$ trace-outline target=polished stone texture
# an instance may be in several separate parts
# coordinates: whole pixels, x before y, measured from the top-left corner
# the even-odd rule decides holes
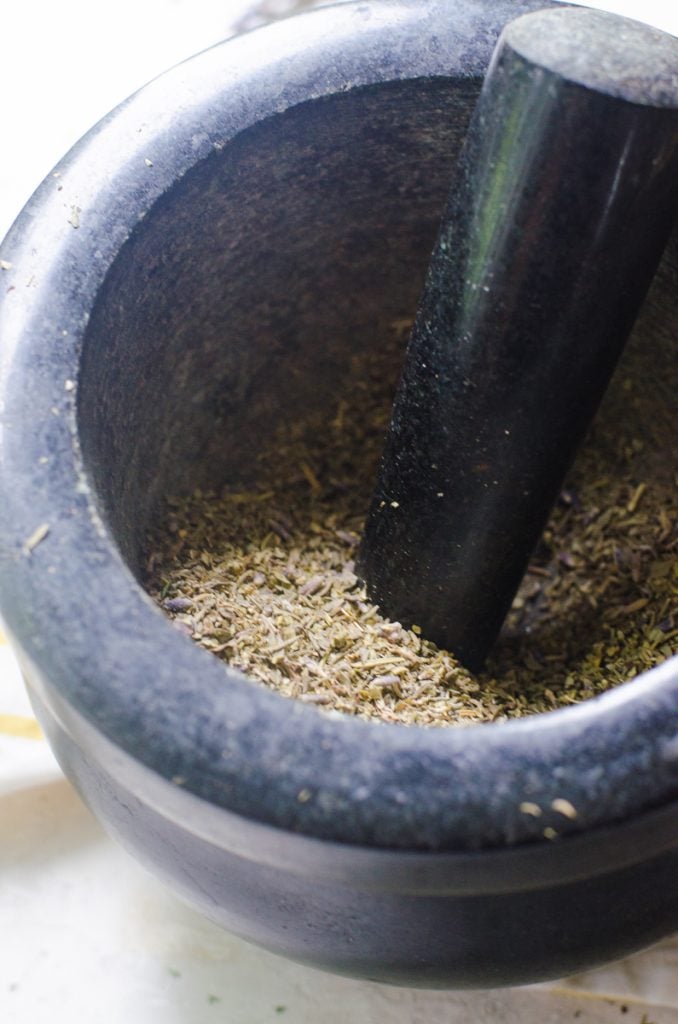
[[[472,121],[438,238],[408,352],[358,566],[373,600],[389,618],[420,627],[424,636],[451,651],[470,669],[479,669],[497,635],[580,442],[594,414],[646,294],[678,213],[678,39],[630,20],[588,9],[569,8],[525,14],[504,29]]]

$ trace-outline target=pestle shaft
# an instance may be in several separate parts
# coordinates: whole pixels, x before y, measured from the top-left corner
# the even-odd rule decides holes
[[[678,39],[625,18],[580,7],[530,13],[509,24],[498,42],[459,161],[410,340],[359,557],[358,571],[383,614],[408,626],[418,625],[424,637],[451,651],[471,670],[479,670],[493,645],[577,449],[595,413],[653,277],[678,212]]]

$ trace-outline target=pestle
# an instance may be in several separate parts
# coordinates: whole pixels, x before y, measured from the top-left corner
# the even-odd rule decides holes
[[[649,287],[678,212],[678,40],[651,27],[616,15],[575,7],[540,11],[519,17],[505,28],[496,47],[459,160],[411,336],[356,568],[381,612],[450,651],[472,672],[480,669],[495,640],[578,447],[594,415]]]

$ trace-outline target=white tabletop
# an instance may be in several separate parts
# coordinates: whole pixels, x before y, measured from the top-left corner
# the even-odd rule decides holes
[[[678,941],[668,942],[614,966],[555,985],[486,992],[440,993],[397,989],[330,976],[280,959],[226,934],[180,902],[107,838],[61,773],[34,720],[10,649],[2,642],[0,652],[0,1019],[8,1024],[176,1024],[263,1024],[278,1021],[294,1024],[490,1024],[565,1024],[678,1024]],[[107,110],[162,69],[228,35],[256,5],[274,15],[292,5],[290,0],[128,0],[101,5],[87,0],[14,0],[3,9],[0,37],[0,140],[0,239],[34,188],[73,142]],[[637,0],[608,0],[619,5]]]

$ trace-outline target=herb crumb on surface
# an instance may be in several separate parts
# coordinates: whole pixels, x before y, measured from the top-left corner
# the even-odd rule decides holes
[[[32,553],[34,549],[46,539],[50,531],[50,525],[47,523],[43,523],[37,527],[28,538],[24,541],[23,548],[24,554],[28,556]]]

